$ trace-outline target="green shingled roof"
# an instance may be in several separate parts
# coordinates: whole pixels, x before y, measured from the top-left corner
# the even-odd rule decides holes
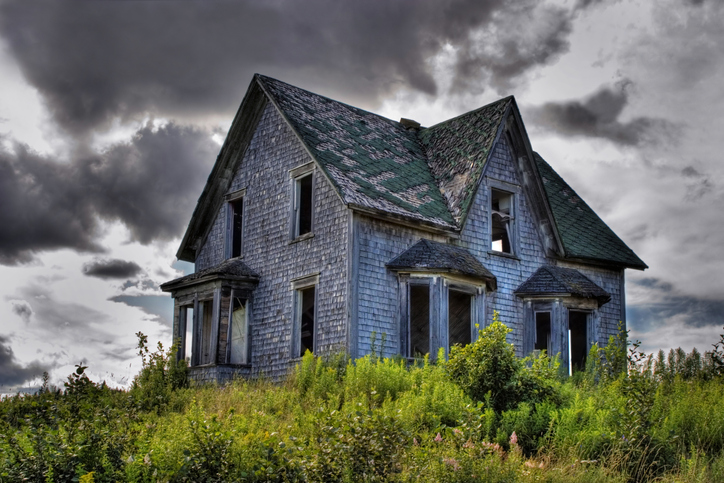
[[[480,176],[493,146],[506,111],[512,100],[511,96],[420,131],[419,136],[425,148],[430,168],[454,218],[459,225],[464,220],[473,199]]]
[[[644,269],[648,267],[597,215],[553,169],[540,155],[534,153],[537,167],[542,179],[545,192],[552,211],[555,223],[564,247],[566,258],[578,258],[606,262],[612,262],[626,267]]]
[[[335,186],[345,203],[428,222],[448,229],[457,227],[428,166],[426,156],[415,131],[409,131],[399,123],[366,111],[347,105],[264,76],[257,77]]]
[[[448,230],[459,230],[464,223],[485,165],[511,106],[514,97],[508,97],[428,128],[408,129],[398,122],[310,92],[271,78],[257,74],[256,79],[316,160],[346,204],[423,222]],[[567,258],[582,259],[642,269],[647,267],[539,155],[535,154],[536,163],[560,238]]]

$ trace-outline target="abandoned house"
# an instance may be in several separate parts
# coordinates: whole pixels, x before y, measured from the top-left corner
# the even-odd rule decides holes
[[[321,354],[344,350],[354,358],[370,353],[374,339],[384,356],[400,354],[411,359],[472,342],[498,311],[500,320],[514,330],[508,337],[521,357],[537,349],[560,354],[563,367],[580,368],[592,343],[605,343],[625,318],[624,270],[648,268],[641,259],[614,233],[531,146],[515,100],[512,96],[427,128],[405,118],[397,122],[264,76],[255,74],[202,193],[177,254],[179,259],[195,263],[195,272],[161,285],[175,300],[173,336],[180,340],[179,357],[190,358],[191,376],[198,381],[224,381],[236,375],[264,374],[272,379],[287,373],[306,350]]]

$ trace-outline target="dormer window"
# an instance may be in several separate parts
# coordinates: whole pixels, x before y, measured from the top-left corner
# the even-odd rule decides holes
[[[231,193],[226,196],[227,202],[227,213],[226,246],[226,258],[233,258],[242,256],[243,236],[243,213],[245,189]]]
[[[493,251],[514,255],[514,194],[493,188],[491,191],[491,249]]]

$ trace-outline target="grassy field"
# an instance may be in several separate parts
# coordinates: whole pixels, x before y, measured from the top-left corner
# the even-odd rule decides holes
[[[525,360],[515,359],[503,325],[495,322],[471,346],[453,348],[448,362],[433,365],[423,361],[410,367],[405,361],[368,356],[351,362],[342,354],[323,359],[307,354],[286,382],[239,380],[225,387],[187,387],[184,364],[177,364],[160,348],[152,353],[141,337],[140,350],[145,365],[129,392],[113,390],[88,380],[81,365],[61,390],[46,387],[37,395],[16,396],[0,401],[0,482],[33,481],[74,481],[89,482],[264,481],[581,482],[637,481],[692,482],[724,482],[724,388],[721,344],[708,354],[677,352],[645,358],[620,335],[603,350],[591,349],[587,369],[571,378],[560,376],[557,361],[543,356]]]

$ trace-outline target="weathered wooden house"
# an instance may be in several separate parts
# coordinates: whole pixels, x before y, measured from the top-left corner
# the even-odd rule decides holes
[[[531,147],[515,100],[511,96],[426,129],[410,119],[397,122],[258,74],[251,83],[197,205],[178,252],[179,259],[195,263],[196,272],[161,285],[175,299],[174,336],[181,339],[179,357],[190,357],[192,378],[222,381],[236,375],[265,374],[273,378],[284,374],[307,349],[319,354],[346,349],[354,358],[370,352],[374,337],[379,345],[384,335],[383,355],[401,354],[411,358],[472,341],[497,310],[501,320],[514,330],[509,337],[521,356],[539,348],[561,354],[564,365],[581,366],[591,344],[605,342],[625,317],[624,270],[648,268]]]

